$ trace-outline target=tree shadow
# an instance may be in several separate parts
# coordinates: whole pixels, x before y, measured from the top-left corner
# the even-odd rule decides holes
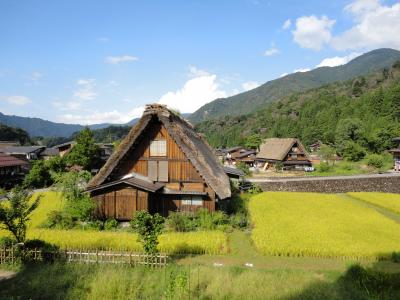
[[[312,299],[394,299],[400,299],[400,264],[387,261],[378,261],[370,267],[365,267],[356,264],[351,266],[334,282],[314,282],[298,293],[285,298],[283,298],[289,300]]]
[[[78,268],[73,264],[57,263],[53,264],[40,262],[42,263],[32,263],[24,264],[18,273],[14,277],[0,281],[0,299],[64,299],[71,295],[75,286],[79,284],[79,280],[78,279],[91,273],[91,267],[88,265],[83,265]]]

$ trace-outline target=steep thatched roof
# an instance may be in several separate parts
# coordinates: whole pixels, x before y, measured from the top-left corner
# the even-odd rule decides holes
[[[270,138],[265,140],[263,144],[260,146],[260,150],[256,157],[261,159],[272,160],[282,161],[296,142],[302,153],[303,151],[306,156],[307,154],[304,147],[298,139],[292,138]]]
[[[194,130],[193,126],[179,116],[162,105],[156,104],[147,105],[142,117],[137,124],[133,127],[114,153],[113,153],[99,172],[89,183],[88,188],[92,188],[104,183],[132,147],[136,141],[144,131],[152,119],[156,118],[160,121],[177,144],[205,181],[215,192],[221,200],[230,197],[231,193],[229,180],[222,166],[217,159],[208,143],[198,134]]]

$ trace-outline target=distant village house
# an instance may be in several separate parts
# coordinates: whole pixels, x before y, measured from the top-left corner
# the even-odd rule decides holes
[[[268,138],[264,142],[260,147],[260,151],[256,156],[256,163],[259,168],[263,168],[265,170],[276,166],[277,163],[282,163],[284,170],[306,170],[312,167],[312,164],[310,160],[309,156],[301,142],[297,139],[293,138]]]

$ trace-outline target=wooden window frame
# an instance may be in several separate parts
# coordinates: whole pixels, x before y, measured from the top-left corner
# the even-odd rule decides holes
[[[167,143],[166,139],[157,139],[150,142],[149,152],[149,156],[152,157],[166,157],[167,155]]]

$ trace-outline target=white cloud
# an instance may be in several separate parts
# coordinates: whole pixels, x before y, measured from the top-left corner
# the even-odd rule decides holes
[[[291,27],[291,23],[292,24],[290,19],[288,19],[283,23],[282,28],[283,29],[285,30],[290,28]]]
[[[264,52],[264,56],[272,56],[276,54],[280,53],[279,49],[276,48],[276,47],[272,47],[268,49]]]
[[[175,91],[171,91],[166,93],[159,98],[158,103],[167,105],[168,107],[177,109],[184,113],[189,113],[195,111],[203,105],[218,98],[227,97],[227,92],[221,89],[217,79],[217,75],[209,73],[203,70],[200,70],[195,67],[190,67],[188,76],[189,78],[181,88]],[[59,117],[59,121],[67,123],[89,124],[106,123],[113,123],[122,124],[142,115],[144,106],[134,108],[131,112],[122,112],[115,110],[107,112],[102,112],[95,110],[77,114],[68,113]],[[55,101],[53,105],[62,110],[66,110],[81,109],[80,102],[71,101],[64,105],[60,102]],[[77,83],[84,86],[95,82],[90,79],[82,79]],[[125,97],[124,102],[131,102],[131,99]]]
[[[353,15],[357,17],[361,17],[368,13],[372,12],[376,10],[380,7],[380,1],[378,0],[356,0],[352,2],[345,6],[344,11]]]
[[[3,99],[9,103],[14,105],[23,106],[29,104],[31,101],[28,97],[19,95],[14,95],[10,96],[2,97],[2,99]]]
[[[363,53],[353,52],[346,56],[341,56],[343,57],[337,56],[323,59],[319,64],[315,66],[316,68],[321,67],[333,67],[346,64],[347,63],[353,59],[361,55]]]
[[[246,82],[242,84],[242,88],[246,91],[251,90],[257,88],[260,84],[256,82],[252,81],[248,81],[250,82]]]
[[[279,77],[286,77],[284,76],[289,75],[289,73],[285,72],[286,73],[282,73]]]
[[[378,0],[356,0],[345,7],[345,12],[349,13],[355,19],[355,25],[332,39],[331,45],[337,50],[356,49],[367,49],[385,47],[400,49],[400,40],[399,36],[400,30],[400,3],[393,4],[392,6],[388,6],[382,5]]]
[[[335,20],[332,20],[325,16],[319,18],[313,15],[309,16],[305,16],[301,17],[296,20],[296,27],[294,31],[292,31],[294,40],[297,43],[303,48],[306,48],[314,50],[320,50],[323,46],[325,44],[329,43],[332,37],[331,32],[332,28],[335,23]]]
[[[106,62],[110,64],[114,64],[115,65],[124,62],[128,62],[137,61],[138,59],[139,58],[134,56],[128,55],[124,55],[120,56],[110,56],[106,57]]]
[[[311,70],[310,68],[301,68],[293,70],[292,74],[293,73],[302,72],[307,72]]]
[[[169,107],[177,109],[184,113],[189,113],[193,112],[205,104],[209,102],[218,98],[226,97],[227,93],[220,89],[219,83],[217,81],[217,75],[213,74],[209,74],[207,75],[203,75],[189,79],[182,88],[175,91],[170,91],[165,94],[159,99],[158,103],[167,105]]]
[[[73,96],[75,98],[81,100],[91,100],[95,99],[97,95],[94,90],[95,85],[95,79],[80,79],[76,82],[79,87],[78,89],[74,91]]]
[[[125,112],[122,113],[116,110],[108,112],[102,112],[96,111],[90,112],[83,114],[65,114],[60,117],[59,121],[66,123],[75,124],[79,124],[86,125],[104,123],[125,124],[133,119],[141,116],[144,110],[144,107],[138,107],[127,113]]]
[[[193,66],[189,66],[189,72],[188,76],[191,78],[205,76],[209,76],[210,74],[210,73],[204,70],[198,69],[197,67]]]

